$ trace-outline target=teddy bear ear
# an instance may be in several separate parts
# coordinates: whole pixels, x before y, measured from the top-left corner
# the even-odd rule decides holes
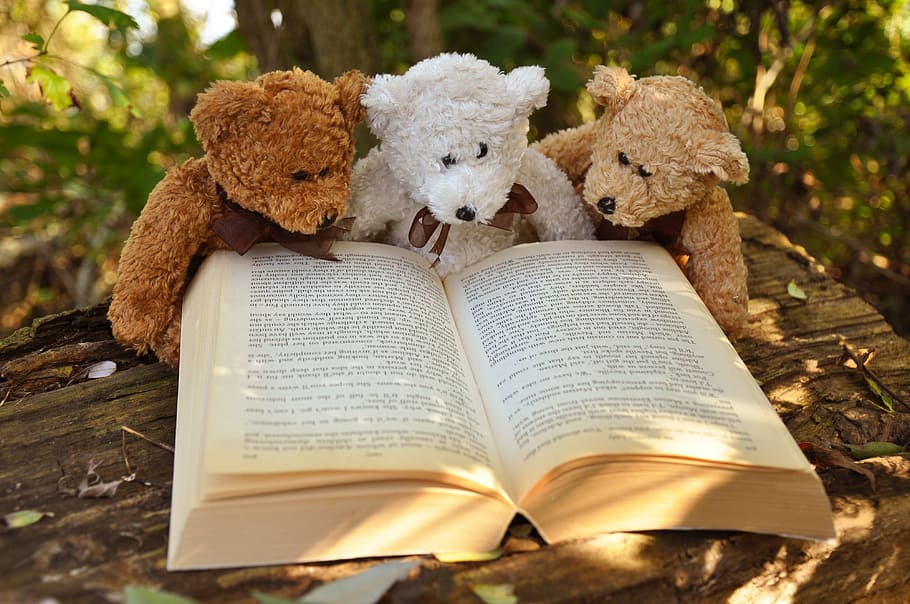
[[[507,89],[511,98],[517,101],[516,111],[518,115],[527,116],[535,109],[541,108],[546,105],[550,84],[546,77],[544,68],[537,66],[522,66],[514,69],[506,75],[505,80]]]
[[[713,174],[721,181],[725,181],[737,184],[743,184],[748,181],[749,171],[748,158],[742,150],[738,139],[731,132],[718,132],[710,131],[696,145],[693,156],[693,165],[696,172],[704,174]]]
[[[608,114],[612,115],[616,113],[626,104],[633,94],[635,85],[635,77],[623,68],[619,67],[598,65],[594,70],[591,79],[587,84],[587,90],[598,104],[604,106]]]
[[[403,77],[389,74],[376,75],[366,86],[366,90],[361,96],[361,103],[365,107],[370,130],[380,139],[384,138],[388,125],[392,122],[392,118],[401,110],[402,104],[399,100],[399,96],[406,96],[405,91],[399,91]]]
[[[190,118],[194,126],[197,138],[207,153],[210,144],[217,142],[224,134],[246,126],[256,121],[268,122],[270,118],[267,93],[258,85],[248,82],[226,81],[217,81],[205,91],[199,94],[195,105],[190,113]]]
[[[349,128],[364,120],[366,116],[366,108],[361,101],[361,97],[366,89],[366,78],[359,70],[349,70],[334,79],[333,83],[337,93],[336,103],[340,109]]]

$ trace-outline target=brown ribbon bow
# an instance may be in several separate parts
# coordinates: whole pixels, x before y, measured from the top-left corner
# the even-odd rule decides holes
[[[628,227],[615,225],[605,218],[600,223],[596,231],[597,240],[637,240],[654,241],[668,248],[674,253],[687,253],[679,242],[682,226],[686,216],[686,210],[680,210],[650,220],[640,227]]]
[[[313,234],[303,234],[290,231],[284,228],[260,214],[243,208],[228,198],[223,188],[218,184],[217,189],[223,212],[222,216],[211,225],[212,230],[238,254],[243,255],[256,243],[274,241],[286,248],[301,254],[324,260],[337,261],[337,257],[330,253],[330,249],[338,237],[345,231],[349,231],[354,220],[353,217],[344,218],[333,225],[319,230]]]
[[[438,262],[445,245],[451,225],[447,223],[441,223],[433,216],[428,207],[424,206],[417,213],[412,222],[409,233],[409,242],[416,248],[424,247],[438,227],[442,225],[439,235],[429,251],[437,256],[434,265]],[[508,195],[507,201],[486,225],[508,231],[510,231],[514,214],[530,214],[536,211],[538,206],[530,192],[522,185],[518,183],[514,183]]]

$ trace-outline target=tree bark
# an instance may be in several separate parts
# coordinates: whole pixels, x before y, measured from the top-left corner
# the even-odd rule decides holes
[[[409,49],[413,63],[437,55],[443,51],[443,41],[438,18],[438,0],[404,0],[403,7],[406,17],[405,21],[409,35]]]
[[[22,509],[54,514],[21,529],[0,528],[0,602],[37,603],[48,597],[69,603],[121,601],[125,585],[149,586],[205,601],[256,602],[255,591],[294,599],[316,584],[348,575],[375,564],[376,560],[171,573],[165,571],[173,455],[165,446],[174,443],[177,375],[151,357],[137,358],[113,341],[103,305],[46,317],[0,341],[0,515]],[[910,555],[910,453],[900,453],[859,462],[866,475],[841,467],[819,468],[833,509],[838,540],[820,543],[755,534],[673,531],[613,534],[550,546],[532,538],[506,537],[503,557],[486,563],[442,563],[430,556],[419,557],[420,571],[397,583],[381,601],[387,604],[418,602],[477,603],[471,585],[511,583],[520,602],[774,602],[910,602]],[[910,397],[910,342],[896,335],[882,317],[853,291],[829,278],[817,263],[779,233],[750,216],[740,220],[751,295],[749,327],[734,346],[798,442],[824,447],[882,439],[905,445],[910,439],[910,411],[900,402],[890,414],[874,407],[879,400],[858,370],[843,360],[844,344],[858,351],[874,348],[877,354],[867,367],[905,403]],[[86,499],[71,494],[92,460],[103,481],[124,480],[112,498]],[[84,369],[101,360],[116,360],[120,369],[109,377],[87,381]],[[809,295],[806,301],[791,297],[786,289],[793,280]]]
[[[329,80],[350,69],[358,69],[372,75],[380,69],[379,58],[372,22],[365,3],[359,0],[337,0],[330,2],[319,0],[274,0],[270,2],[255,0],[235,0],[235,7],[238,17],[238,29],[259,62],[261,71],[282,70],[296,65],[308,69]],[[280,15],[280,25],[274,26],[273,11]]]

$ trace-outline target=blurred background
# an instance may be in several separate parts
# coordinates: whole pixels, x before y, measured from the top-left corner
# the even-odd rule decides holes
[[[352,67],[368,73],[401,72],[414,62],[442,51],[469,51],[506,70],[526,64],[544,65],[552,85],[548,106],[531,117],[533,138],[595,118],[598,111],[583,87],[596,64],[621,65],[640,76],[675,74],[692,79],[723,104],[732,131],[740,138],[751,162],[751,182],[729,190],[735,209],[751,213],[775,226],[825,264],[830,274],[861,292],[906,338],[910,329],[910,173],[908,167],[910,104],[910,2],[845,0],[822,2],[775,0],[591,1],[493,0],[108,0],[0,0],[0,338],[37,316],[106,299],[115,280],[118,255],[130,225],[167,168],[201,152],[187,117],[196,95],[215,79],[250,79],[266,71],[299,65],[329,79]],[[371,144],[361,132],[361,154]]]

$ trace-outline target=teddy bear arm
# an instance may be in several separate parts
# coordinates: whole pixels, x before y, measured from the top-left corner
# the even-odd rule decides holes
[[[517,180],[531,191],[538,204],[538,210],[528,216],[528,220],[534,228],[540,241],[549,241],[571,239],[593,239],[595,230],[594,224],[582,201],[565,175],[552,160],[530,147],[524,155]]]
[[[413,204],[409,203],[399,183],[392,173],[380,151],[375,147],[362,159],[356,162],[352,171],[351,188],[352,192],[348,207],[347,215],[356,218],[347,238],[354,240],[382,240],[391,223],[413,218]]]
[[[690,208],[682,229],[680,243],[690,253],[685,268],[686,275],[718,323],[728,336],[735,338],[744,328],[748,315],[747,271],[743,257],[738,223],[726,192],[717,186],[705,200]]]
[[[177,171],[168,174],[151,193],[147,204],[134,224],[122,252],[113,297],[108,315],[116,338],[141,353],[145,353],[151,348],[163,360],[175,365],[179,343],[180,308],[190,262],[208,236],[212,215],[211,205],[203,203],[187,187]]]
[[[551,159],[577,188],[582,182],[591,164],[591,158],[595,141],[595,130],[596,122],[589,122],[580,126],[555,132],[532,144],[531,147]]]

